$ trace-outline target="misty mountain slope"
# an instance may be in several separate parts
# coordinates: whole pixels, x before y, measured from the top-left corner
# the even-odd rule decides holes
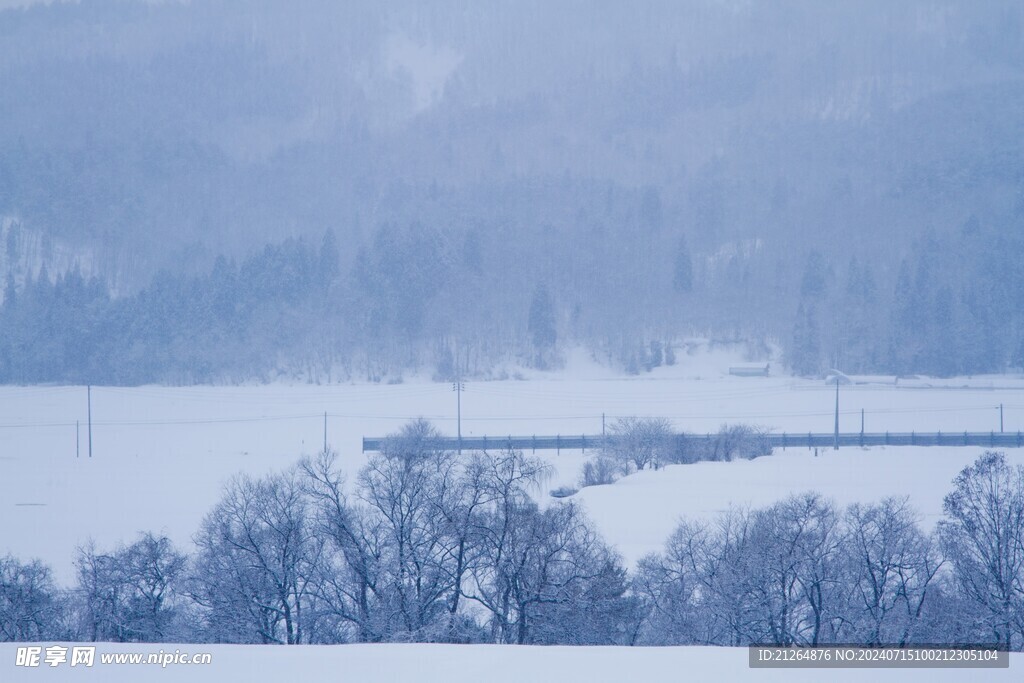
[[[92,306],[89,326],[114,328],[137,350],[120,356],[176,359],[115,373],[93,360],[75,360],[44,379],[113,381],[233,381],[276,376],[385,377],[412,368],[437,368],[460,347],[464,372],[481,372],[508,360],[556,365],[568,343],[584,343],[613,364],[640,370],[649,364],[650,346],[697,334],[780,346],[791,369],[810,373],[832,364],[855,370],[948,373],[1006,370],[1024,364],[1019,288],[993,296],[970,284],[981,272],[1014,284],[1017,278],[982,248],[952,269],[929,295],[928,315],[968,347],[970,326],[1000,342],[978,358],[956,352],[948,369],[918,358],[898,360],[901,263],[912,269],[930,239],[947,251],[970,224],[980,245],[997,233],[1011,250],[1021,232],[1022,16],[1018,5],[921,2],[820,7],[797,3],[653,2],[627,9],[614,3],[510,3],[478,8],[458,3],[313,3],[298,11],[280,2],[139,3],[109,0],[95,3],[39,5],[0,13],[0,119],[0,214],[8,226],[0,262],[12,293],[31,291],[43,265],[51,283],[74,270],[74,260],[22,246],[51,240],[60,254],[79,251],[84,276],[96,276],[118,303]],[[220,256],[237,268],[296,238],[314,250],[330,231],[338,256],[327,286],[307,291],[287,315],[272,310],[286,295],[286,271],[264,271],[274,294],[257,316],[242,296],[230,306],[249,319],[217,334],[253,350],[241,368],[220,360],[181,357],[173,339],[195,334],[182,319],[162,325],[174,332],[141,340],[161,269],[199,306]],[[547,287],[551,295],[553,348],[539,348],[529,322],[530,303]],[[40,331],[14,320],[42,320],[29,309],[5,312],[7,349],[30,348]],[[430,246],[411,266],[384,255],[399,234],[420,235]],[[801,292],[805,270],[821,256],[826,286],[810,300]],[[866,265],[873,294],[860,301],[846,286]],[[375,271],[381,267],[431,273],[428,288],[420,278]],[[40,375],[7,369],[3,381],[39,381]],[[86,343],[85,357],[116,352]],[[293,328],[295,340],[276,334],[282,324]],[[42,287],[38,306],[56,306]],[[5,367],[22,363],[10,349]]]
[[[361,167],[356,175],[371,187],[389,182],[373,168],[416,185],[476,180],[485,163],[504,176],[558,177],[569,174],[674,190],[716,155],[744,154],[744,133],[827,120],[846,128],[912,107],[915,101],[975,84],[1020,83],[1010,8],[915,5],[880,12],[752,7],[735,11],[709,3],[650,5],[638,14],[600,5],[585,14],[572,6],[498,7],[489,11],[436,4],[375,11],[356,3],[342,8],[315,6],[302,13],[286,13],[276,4],[204,3],[198,6],[105,2],[86,6],[58,5],[4,13],[9,42],[1,71],[5,91],[19,94],[6,99],[4,143],[10,153],[20,138],[30,151],[63,157],[78,148],[88,159],[94,183],[110,165],[108,183],[150,167],[137,191],[106,196],[49,182],[50,191],[107,204],[141,201],[147,222],[165,215],[169,207],[146,203],[198,173],[210,172],[213,183],[261,172],[243,161],[296,153],[308,181],[333,166]],[[236,212],[230,184],[215,196],[197,196],[181,187],[171,206],[211,210],[223,201]],[[915,132],[926,140],[950,120],[926,105],[913,117]],[[325,218],[334,206],[326,191],[305,196],[277,197],[265,204],[317,202]],[[214,160],[189,157],[189,147],[221,148],[232,168],[218,172]],[[431,78],[446,78],[429,107],[415,105],[413,93]],[[825,158],[792,165],[790,171],[830,172],[837,160]],[[1014,102],[994,97],[984,104],[989,114],[1013,116]],[[204,229],[219,233],[252,218],[240,215],[235,221],[208,219]],[[275,162],[271,172],[279,184],[301,170]],[[978,148],[994,150],[996,138],[1014,144],[994,127]],[[273,236],[273,226],[250,225],[225,246],[245,249],[238,239],[260,226]],[[19,177],[31,168],[53,166],[44,159],[19,161]],[[455,56],[428,74],[418,74],[446,51]],[[43,227],[60,231],[69,211],[58,212]],[[781,38],[800,23],[813,29],[786,43]],[[141,152],[103,159],[127,143]],[[34,207],[7,199],[9,207],[32,215]],[[860,103],[838,104],[861,90],[868,93]],[[343,146],[318,162],[316,149]],[[1005,33],[1003,50],[985,31]],[[255,187],[234,190],[259,201]],[[772,161],[764,151],[745,162]],[[323,226],[297,227],[310,234]]]

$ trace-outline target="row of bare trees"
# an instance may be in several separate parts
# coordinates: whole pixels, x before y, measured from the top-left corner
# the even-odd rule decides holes
[[[1009,466],[1003,454],[989,453],[961,472],[943,503],[946,516],[931,535],[925,534],[905,499],[890,498],[873,505],[854,504],[841,512],[815,492],[796,496],[759,510],[732,509],[713,522],[683,522],[671,536],[663,552],[645,557],[640,563],[633,587],[646,616],[639,642],[655,644],[752,644],[815,645],[825,643],[856,643],[870,646],[921,643],[985,643],[1019,651],[1024,643],[1024,468]]]
[[[732,510],[713,523],[684,523],[674,532],[662,554],[647,557],[639,564],[638,589],[651,609],[645,637],[651,641],[721,644],[776,643],[784,645],[816,645],[827,642],[860,643],[867,645],[917,643],[927,630],[926,597],[939,586],[935,580],[941,563],[935,545],[919,530],[910,511],[902,501],[888,500],[873,506],[853,505],[842,515],[816,494],[805,494],[757,511]]]
[[[231,480],[195,535],[195,552],[187,557],[164,538],[145,533],[135,543],[102,553],[90,544],[78,550],[78,586],[60,591],[44,564],[0,557],[0,640],[72,639],[118,641],[269,643],[281,644],[390,641],[600,644],[825,644],[992,643],[1019,650],[1024,642],[1024,468],[1010,466],[1002,454],[988,453],[960,474],[945,501],[946,516],[929,535],[903,499],[839,509],[815,493],[801,494],[760,510],[733,509],[712,522],[682,522],[661,552],[642,559],[632,577],[573,502],[536,503],[549,467],[516,451],[459,455],[437,448],[436,431],[420,420],[387,441],[350,483],[341,473],[335,453],[322,453],[285,471],[257,478],[243,475]]]
[[[616,556],[601,542],[577,506],[571,503],[539,508],[534,495],[549,471],[547,466],[516,451],[472,454],[464,458],[435,446],[436,431],[421,420],[408,426],[367,463],[350,486],[338,469],[335,453],[323,453],[281,473],[257,479],[242,475],[231,481],[195,536],[197,550],[180,588],[189,600],[186,618],[194,639],[222,642],[300,643],[405,641],[526,643],[577,641],[583,643],[619,643],[635,600],[628,596],[627,574]]]
[[[597,457],[585,462],[580,479],[581,487],[610,484],[622,476],[646,469],[656,469],[669,464],[693,463],[700,461],[729,461],[740,458],[749,459],[773,453],[766,429],[746,424],[724,424],[714,436],[702,441],[683,441],[673,428],[671,421],[664,418],[643,418],[632,416],[616,419],[609,427]]]

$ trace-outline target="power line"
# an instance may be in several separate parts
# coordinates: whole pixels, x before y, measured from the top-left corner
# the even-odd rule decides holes
[[[92,421],[95,426],[153,426],[252,423],[315,419],[331,418],[361,420],[389,420],[406,421],[421,418],[436,421],[458,421],[457,417],[439,414],[393,415],[336,413],[324,412],[283,415],[267,415],[219,418],[180,418],[125,420],[104,420]],[[618,419],[632,417],[643,418],[668,418],[680,421],[712,419],[719,420],[758,419],[796,417],[817,417],[832,416],[834,411],[789,411],[785,412],[770,412],[682,415],[676,414],[604,414],[607,419]],[[509,422],[536,421],[601,420],[602,414],[550,415],[508,415],[461,417],[462,422]],[[925,408],[884,408],[865,411],[869,415],[898,414],[923,414],[991,411],[991,406],[965,406],[959,407]],[[75,427],[76,421],[60,422],[56,421],[26,422],[0,424],[0,429]],[[840,410],[840,415],[861,415],[861,409]],[[1005,408],[1019,409],[1023,406],[1005,404]]]

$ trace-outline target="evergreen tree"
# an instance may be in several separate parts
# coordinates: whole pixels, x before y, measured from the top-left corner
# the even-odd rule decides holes
[[[660,231],[663,221],[663,213],[660,195],[656,187],[648,185],[644,187],[642,194],[639,213],[641,226],[643,230],[649,233],[656,233]]]
[[[673,272],[673,287],[676,292],[690,292],[693,288],[693,269],[692,260],[685,236],[681,236],[676,253]]]
[[[15,306],[17,298],[17,289],[13,273],[9,269],[7,276],[5,285],[3,302],[4,306],[12,308]]]
[[[319,255],[319,259],[317,275],[321,287],[326,290],[337,277],[340,270],[339,257],[339,253],[336,236],[333,229],[329,228],[325,233],[322,240]]]
[[[468,272],[479,275],[483,272],[483,253],[479,231],[474,229],[467,232],[462,247],[461,261],[463,269]]]
[[[913,363],[918,354],[916,350],[917,344],[916,332],[913,327],[914,311],[914,303],[909,263],[904,259],[901,263],[893,296],[889,331],[890,335],[888,364],[892,372],[899,374],[906,374],[913,371]]]
[[[805,298],[821,298],[825,294],[828,282],[828,269],[824,258],[818,250],[811,250],[808,255],[803,276],[801,280],[800,295]]]
[[[0,382],[8,383],[14,381],[14,352],[13,345],[15,330],[15,309],[17,297],[13,274],[8,271],[3,301],[0,307]]]
[[[838,308],[840,315],[840,337],[846,351],[844,369],[854,372],[862,372],[872,369],[877,359],[877,338],[878,330],[876,304],[877,293],[873,274],[869,264],[861,265],[858,259],[855,255],[851,260],[847,273],[847,283],[842,301]]]
[[[954,299],[952,291],[949,286],[943,286],[935,293],[930,324],[931,333],[926,339],[925,361],[924,365],[927,373],[938,376],[950,376],[956,373],[956,360],[959,355],[958,337],[955,333],[956,325],[954,318]]]
[[[661,342],[657,340],[652,340],[650,343],[650,352],[648,358],[648,370],[661,366],[664,358],[663,353],[663,348]]]
[[[800,375],[812,375],[819,372],[821,363],[820,333],[813,303],[801,301],[798,308],[793,334],[793,340],[789,356],[789,364],[792,371]]]
[[[528,329],[533,345],[537,367],[547,367],[557,342],[557,332],[553,301],[547,287],[542,284],[536,287],[531,302],[528,320]]]

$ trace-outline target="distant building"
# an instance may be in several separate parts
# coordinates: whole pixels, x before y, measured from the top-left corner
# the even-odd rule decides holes
[[[770,368],[770,363],[753,363],[749,364],[743,364],[729,367],[729,374],[731,375],[748,377],[761,376],[765,377],[769,376]]]

